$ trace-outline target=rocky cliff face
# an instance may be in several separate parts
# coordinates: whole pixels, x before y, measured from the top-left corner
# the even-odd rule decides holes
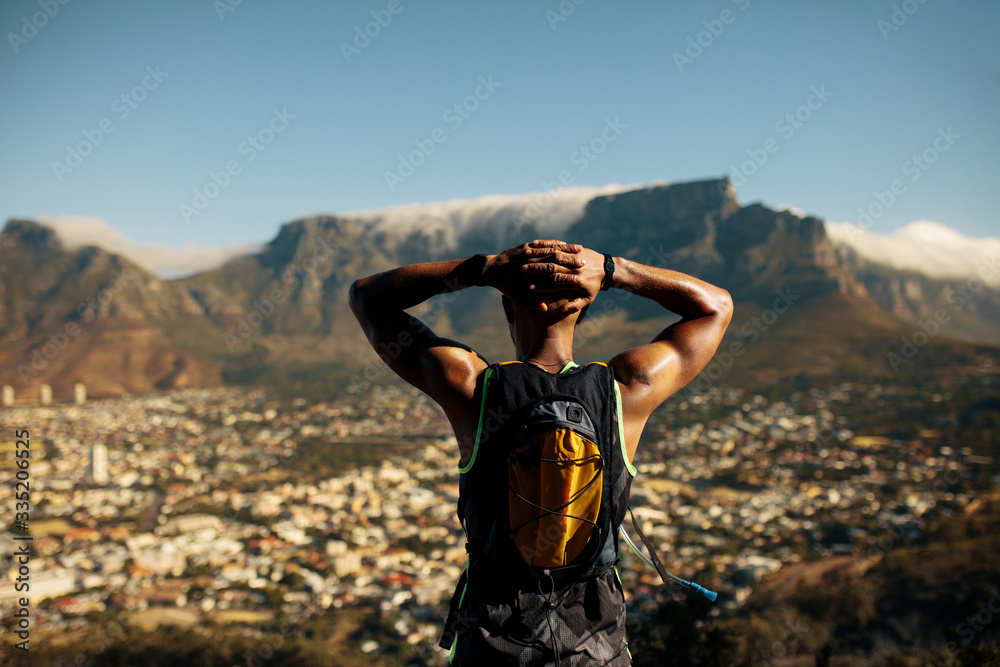
[[[594,198],[586,207],[583,218],[568,229],[566,237],[586,239],[582,242],[620,256],[642,256],[662,247],[675,254],[675,259],[708,265],[722,259],[715,246],[719,224],[740,210],[729,180],[710,180],[684,184],[653,187]]]
[[[841,265],[863,285],[868,295],[876,304],[905,322],[917,324],[935,319],[944,320],[943,335],[960,340],[1000,346],[1000,291],[975,277],[964,279],[946,279],[930,277],[921,273],[888,267],[863,258],[852,248],[840,245],[837,250]],[[996,271],[996,267],[984,265],[980,269]]]
[[[775,211],[757,203],[740,208],[728,178],[652,188],[595,198],[586,208],[583,218],[567,231],[567,236],[608,252],[638,260],[659,259],[663,266],[701,277],[726,287],[738,301],[766,298],[777,287],[794,285],[805,294],[814,295],[836,290],[863,295],[864,289],[843,265],[825,231],[822,221],[814,217],[801,218],[788,211]]]
[[[788,211],[774,211],[759,204],[753,204],[739,210],[719,225],[716,245],[725,262],[717,279],[734,285],[735,296],[752,300],[772,291],[776,285],[795,286],[805,295],[817,295],[837,291],[864,297],[865,289],[842,263],[833,244],[827,236],[822,220],[814,217],[801,218]]]

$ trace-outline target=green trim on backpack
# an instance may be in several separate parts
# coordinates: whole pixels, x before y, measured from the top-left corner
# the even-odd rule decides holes
[[[463,467],[459,462],[459,472],[464,474],[471,470],[476,460],[479,448],[480,441],[486,404],[486,396],[488,383],[493,373],[493,367],[488,367],[484,375],[482,391],[481,405],[473,453],[468,463]]]
[[[625,440],[623,426],[622,401],[618,382],[614,379],[614,390],[616,402],[618,431],[622,454],[624,461],[631,476],[634,477],[637,472],[629,460]]]
[[[624,586],[619,573],[617,569],[616,565],[612,567],[615,573],[616,578],[620,586],[624,589]],[[625,647],[626,651],[630,660],[632,659],[631,653],[628,647],[627,637],[626,636]],[[624,596],[624,590],[623,593]]]
[[[453,661],[457,647],[458,633],[456,632],[453,640],[448,659],[448,664],[451,665]],[[465,582],[459,601],[459,610],[461,610],[461,606],[468,588],[468,581]],[[468,571],[468,562],[465,570]]]

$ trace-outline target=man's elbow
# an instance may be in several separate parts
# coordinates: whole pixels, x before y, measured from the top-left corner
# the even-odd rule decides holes
[[[366,298],[366,292],[364,284],[364,279],[357,279],[350,285],[348,296],[348,301],[353,313],[357,316],[364,310]]]
[[[734,306],[732,298],[729,292],[719,287],[713,299],[711,307],[713,314],[725,320],[727,324],[731,320],[734,310]]]

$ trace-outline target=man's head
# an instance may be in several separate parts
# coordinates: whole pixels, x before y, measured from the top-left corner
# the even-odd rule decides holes
[[[502,294],[502,303],[512,340],[518,349],[530,349],[543,339],[557,336],[566,338],[571,347],[575,327],[584,319],[589,308],[589,304],[580,310],[566,313],[556,310],[542,310],[534,306],[530,306],[518,300],[512,299],[507,295]],[[579,295],[569,295],[570,299]]]

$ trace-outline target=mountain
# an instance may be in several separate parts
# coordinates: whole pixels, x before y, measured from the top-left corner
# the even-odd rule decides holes
[[[934,353],[917,355],[915,365],[943,358],[957,365],[974,363],[982,345],[1000,345],[1000,289],[983,285],[967,307],[955,307],[952,281],[878,263],[830,235],[823,220],[757,204],[741,206],[727,178],[599,192],[580,189],[385,209],[337,216],[323,215],[286,223],[259,251],[234,257],[220,267],[180,279],[160,279],[121,256],[90,246],[67,248],[50,228],[27,220],[9,220],[0,239],[0,381],[14,386],[19,396],[32,395],[41,381],[51,384],[57,397],[68,397],[73,382],[84,382],[93,396],[222,382],[267,382],[298,392],[331,393],[355,383],[367,363],[367,378],[387,379],[349,310],[346,290],[355,278],[406,263],[498,251],[514,243],[541,236],[557,236],[621,256],[690,273],[729,289],[737,304],[732,326],[716,358],[727,381],[770,383],[797,377],[893,377],[886,355],[899,350],[904,337],[912,337],[921,320],[946,307],[953,316],[935,332]],[[671,319],[657,306],[617,291],[600,294],[579,337],[578,357],[603,358],[624,347],[646,341]],[[462,338],[492,360],[510,357],[510,342],[497,295],[469,289],[427,321],[439,334]],[[429,318],[428,304],[413,311]],[[729,352],[738,341],[742,346],[738,356]]]
[[[970,239],[938,223],[916,221],[887,237],[877,237],[849,225],[830,225],[829,230],[843,263],[865,287],[869,297],[881,307],[908,322],[928,322],[943,310],[946,317],[947,335],[955,339],[996,344],[1000,338],[1000,239]]]
[[[70,397],[74,382],[84,382],[92,396],[117,395],[174,386],[211,384],[220,381],[219,368],[213,368],[200,341],[213,327],[184,286],[156,278],[125,259],[91,245],[72,252],[66,251],[51,229],[27,220],[10,220],[4,228],[0,253],[0,364],[3,383],[13,385],[18,396],[35,396],[40,382],[49,383],[57,400]]]

